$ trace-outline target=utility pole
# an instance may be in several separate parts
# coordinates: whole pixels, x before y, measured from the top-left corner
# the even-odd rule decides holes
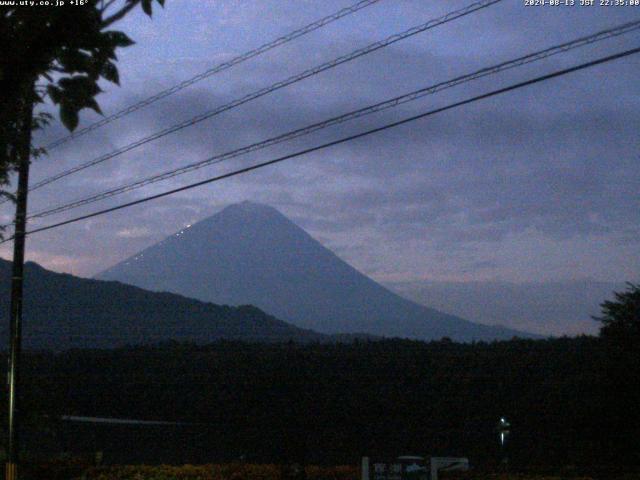
[[[18,480],[19,448],[19,392],[21,341],[24,260],[27,205],[28,180],[30,160],[33,101],[31,97],[26,97],[22,107],[23,111],[18,129],[18,140],[13,152],[18,165],[18,182],[16,198],[16,206],[11,291],[10,322],[10,347],[8,371],[9,400],[8,405],[8,447],[5,480]]]

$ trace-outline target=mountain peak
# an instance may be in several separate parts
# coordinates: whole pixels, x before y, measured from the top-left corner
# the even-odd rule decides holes
[[[241,202],[229,205],[224,208],[217,214],[214,217],[218,215],[229,214],[259,215],[263,216],[270,215],[274,215],[283,216],[277,209],[265,204],[245,200]]]
[[[284,224],[292,223],[281,213],[276,209],[268,205],[250,201],[244,201],[237,203],[231,204],[225,207],[217,213],[193,225],[195,228],[199,225],[210,229],[225,228],[239,228],[244,230],[249,227],[253,226],[263,228],[267,227],[280,228],[284,228]]]
[[[214,303],[234,305],[252,304],[273,315],[300,327],[313,329],[322,333],[369,333],[375,335],[430,339],[446,336],[459,340],[510,338],[519,332],[477,324],[416,304],[393,293],[347,264],[273,207],[255,202],[242,202],[228,206],[216,214],[150,247],[100,274],[98,278],[119,281],[155,291],[167,291]]]

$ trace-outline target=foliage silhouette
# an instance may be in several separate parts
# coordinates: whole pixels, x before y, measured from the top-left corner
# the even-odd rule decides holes
[[[101,91],[98,82],[102,79],[119,84],[116,50],[134,44],[125,33],[108,29],[115,23],[123,18],[139,4],[149,17],[152,13],[152,0],[86,0],[85,4],[72,7],[44,7],[19,5],[5,6],[0,12],[0,49],[3,53],[0,68],[0,197],[12,198],[2,187],[8,185],[11,172],[17,167],[23,128],[40,128],[50,119],[45,112],[38,112],[37,107],[48,99],[58,107],[60,120],[71,131],[78,125],[78,113],[87,107],[100,113],[100,108],[95,98]],[[165,0],[156,0],[161,6]]]

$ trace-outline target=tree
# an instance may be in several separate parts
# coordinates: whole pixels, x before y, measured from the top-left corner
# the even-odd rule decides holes
[[[601,322],[600,333],[600,337],[625,344],[630,342],[634,343],[640,340],[640,285],[627,282],[628,290],[624,292],[614,292],[615,297],[615,301],[606,301],[601,304],[602,312],[602,316],[593,318]]]
[[[621,453],[612,451],[614,446],[625,453],[625,460],[630,464],[637,464],[640,460],[640,455],[636,449],[626,447],[630,445],[635,445],[640,434],[640,418],[632,414],[640,402],[640,390],[636,387],[640,382],[640,285],[629,283],[625,292],[614,292],[615,300],[607,301],[601,304],[603,315],[594,318],[601,322],[600,336],[603,341],[603,360],[600,368],[601,372],[600,417],[606,419],[606,424],[602,424],[599,429],[604,438],[616,438],[616,442],[605,446],[601,455],[613,458]]]
[[[13,197],[3,190],[20,161],[20,152],[25,146],[26,131],[42,127],[50,118],[36,107],[47,100],[58,106],[60,120],[71,131],[78,125],[78,114],[82,109],[89,108],[101,113],[95,98],[101,91],[98,83],[101,78],[119,85],[116,50],[134,43],[125,33],[108,29],[115,23],[123,18],[139,4],[147,15],[152,16],[152,0],[80,0],[83,5],[64,5],[58,7],[17,5],[3,8],[0,12],[0,76],[0,197]],[[30,144],[26,154],[43,153],[30,150]],[[165,0],[155,0],[162,6]]]
[[[78,113],[86,107],[101,113],[95,98],[101,91],[98,82],[102,79],[118,84],[119,78],[115,63],[117,48],[130,46],[133,42],[124,32],[108,30],[111,25],[123,18],[139,4],[148,16],[152,13],[152,0],[77,0],[61,5],[24,5],[19,2],[0,11],[0,159],[0,187],[7,185],[11,171],[18,170],[12,275],[10,325],[10,346],[8,376],[8,429],[6,480],[18,479],[19,451],[19,392],[23,272],[29,164],[32,155],[41,153],[32,149],[31,132],[50,119],[37,110],[38,105],[48,100],[59,107],[60,120],[71,131],[78,125]],[[165,0],[157,0],[161,7]]]

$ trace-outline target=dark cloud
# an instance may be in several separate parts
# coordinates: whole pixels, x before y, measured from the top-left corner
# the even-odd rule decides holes
[[[622,260],[615,250],[640,253],[639,143],[636,126],[640,123],[640,85],[637,81],[638,58],[633,57],[444,113],[405,126],[180,195],[32,237],[30,247],[39,260],[64,271],[65,258],[75,270],[89,275],[234,201],[249,199],[273,204],[366,273],[393,277],[515,275],[508,265],[525,256],[531,260],[519,275],[536,280],[551,250],[573,240],[577,248],[567,253],[565,276],[574,262],[576,276],[591,275],[618,281],[620,273],[638,275],[640,268]],[[347,111],[628,20],[628,13],[618,9],[527,9],[519,2],[504,3],[346,64],[120,156],[99,166],[33,193],[30,208],[35,211],[252,143]],[[380,4],[197,85],[60,148],[34,166],[33,182],[205,111],[353,49],[468,3],[460,1],[429,4],[415,0]],[[122,56],[123,89],[110,86],[100,101],[105,112],[114,111],[290,29],[344,6],[344,2],[220,2],[171,8],[148,23],[133,19],[124,25],[139,42]],[[336,127],[78,210],[88,212],[354,133],[634,45],[635,33],[446,91],[400,107]],[[55,124],[38,138],[43,144],[65,133]],[[611,259],[610,269],[600,268],[602,257]],[[87,112],[84,121],[98,118]]]

